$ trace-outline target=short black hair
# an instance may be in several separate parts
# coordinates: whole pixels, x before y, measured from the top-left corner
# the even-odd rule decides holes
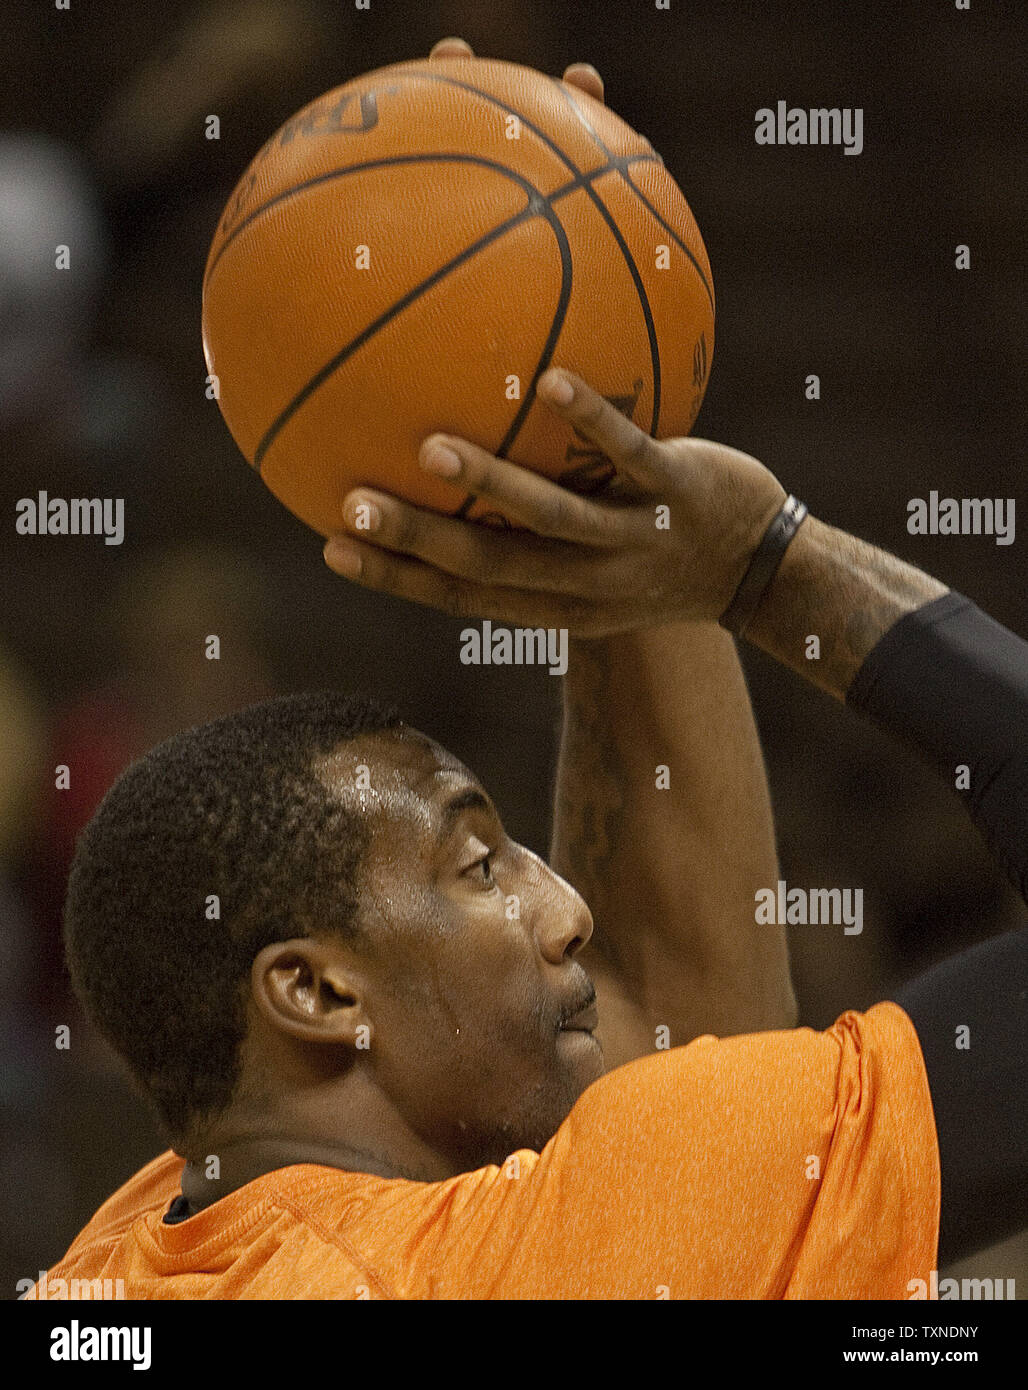
[[[371,833],[360,814],[333,797],[315,771],[315,761],[348,739],[401,725],[396,709],[361,696],[327,693],[281,696],[173,736],[131,765],[115,782],[79,838],[70,874],[64,917],[64,939],[73,986],[88,1016],[119,1053],[153,1103],[171,1140],[181,1142],[227,1107],[239,1079],[249,973],[255,954],[273,942],[330,930],[357,940],[359,867]],[[213,894],[219,899],[220,919],[210,921]]]

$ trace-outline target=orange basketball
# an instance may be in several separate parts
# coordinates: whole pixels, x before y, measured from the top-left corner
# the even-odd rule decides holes
[[[575,371],[655,437],[681,435],[690,430],[705,392],[713,347],[714,298],[707,254],[690,208],[650,144],[600,103],[573,87],[525,67],[486,59],[456,58],[406,62],[374,71],[328,93],[299,112],[258,152],[230,199],[210,248],[203,289],[203,347],[223,415],[242,452],[281,502],[324,536],[342,530],[341,499],[361,482],[446,512],[495,521],[485,502],[418,468],[421,440],[435,431],[456,434],[581,492],[600,493],[610,485],[610,462],[535,398],[535,382],[550,364]]]

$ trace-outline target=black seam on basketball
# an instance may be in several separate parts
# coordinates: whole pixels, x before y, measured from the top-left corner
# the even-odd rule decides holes
[[[597,133],[588,118],[565,87],[555,79],[551,79],[558,86],[577,115],[588,133],[601,150],[615,166],[633,192],[684,253],[694,267],[709,298],[713,311],[715,307],[713,290],[702,267],[688,246],[634,183],[627,171],[627,162],[614,155]],[[657,155],[657,162],[664,163]]]
[[[327,171],[283,190],[246,216],[226,236],[216,255],[206,270],[203,284],[206,288],[216,266],[227,249],[238,235],[269,210],[290,198],[334,179],[377,168],[422,163],[442,162],[478,164],[507,174],[512,172],[508,167],[483,157],[460,152],[421,152],[416,154],[384,157]]]
[[[431,274],[396,301],[352,339],[311,377],[269,426],[256,448],[252,466],[259,470],[264,457],[276,437],[296,412],[336,369],[387,323],[446,276],[484,247],[534,214],[535,210],[530,202],[522,211],[491,230]]]
[[[592,200],[612,233],[635,285],[643,316],[649,344],[653,385],[653,404],[648,432],[654,436],[658,429],[661,400],[661,369],[658,338],[645,286],[625,239],[607,207],[591,185],[584,189]],[[616,171],[620,158],[607,150],[609,172]]]
[[[653,383],[653,405],[648,433],[655,436],[658,428],[661,399],[661,369],[659,347],[655,324],[644,283],[626,242],[612,215],[593,188],[589,186],[585,191],[593,200],[616,240],[635,285],[643,314],[650,348]]]
[[[473,93],[491,104],[516,116],[521,124],[530,130],[549,147],[574,174],[579,175],[581,172],[575,163],[556,143],[547,133],[519,111],[492,94],[472,84],[438,73],[432,73],[415,70],[407,70],[401,75],[419,77],[446,85],[454,86]]]
[[[548,205],[548,210],[553,218],[547,217],[557,239],[561,257],[561,288],[549,333],[521,405],[507,433],[496,451],[496,456],[502,458],[512,445],[534,401],[538,379],[549,365],[565,318],[572,291],[573,265],[570,244],[565,230],[557,214]]]
[[[545,197],[523,176],[497,165],[492,166],[520,185],[528,198],[528,203],[522,211],[492,229],[409,291],[367,326],[316,372],[276,418],[262,437],[255,452],[252,466],[259,470],[264,457],[279,433],[298,410],[335,370],[388,322],[455,269],[515,226],[532,216],[543,215],[554,230],[562,256],[562,286],[557,309],[541,362],[534,375],[531,389],[534,397],[535,382],[546,366],[556,341],[555,325],[558,313],[562,323],[570,293],[570,250],[562,224]],[[519,427],[524,418],[526,402],[515,418]],[[508,448],[516,434],[515,430],[506,437]]]
[[[663,163],[662,157],[653,150],[628,157],[614,156],[611,151],[605,149],[610,168],[594,171],[592,175],[583,175],[576,164],[547,133],[519,111],[492,94],[472,84],[438,73],[406,70],[402,76],[415,76],[449,85],[456,86],[473,93],[510,114],[515,115],[522,124],[536,135],[577,176],[575,181],[565,186],[565,190],[569,191],[578,186],[578,179],[593,178],[622,164],[639,161]],[[595,134],[587,124],[576,106],[572,102],[573,107],[586,126],[588,132],[596,139]],[[556,192],[548,196],[551,201],[562,194]],[[550,80],[563,90],[562,84],[555,79]]]
[[[649,434],[655,434],[659,419],[660,397],[660,372],[659,349],[654,322],[643,282],[623,236],[603,202],[588,183],[582,183],[586,193],[592,200],[613,234],[636,286],[648,334],[654,381],[654,403]],[[403,74],[417,76],[469,91],[518,118],[520,122],[534,133],[577,175],[581,173],[574,161],[556,143],[553,139],[515,108],[475,86],[441,74],[414,71]],[[557,79],[550,79],[562,93],[593,139],[598,141],[564,87]],[[615,162],[617,157],[604,147],[609,162]]]
[[[586,191],[592,199],[615,237],[627,267],[634,281],[643,315],[649,343],[653,378],[653,403],[648,433],[654,437],[658,430],[661,400],[661,369],[659,344],[651,308],[641,275],[624,238],[612,215],[594,188],[590,186]],[[616,167],[619,159],[600,139],[581,112],[563,84],[555,79],[551,79],[555,87],[560,91],[587,131],[604,153],[608,161]]]
[[[618,170],[621,160],[616,157],[586,173],[581,174],[544,197],[550,205],[579,189],[583,189],[605,175]],[[662,162],[656,152],[627,157],[626,163],[645,162]]]
[[[562,264],[562,284],[550,330],[521,405],[501,443],[494,452],[496,457],[504,458],[514,442],[536,398],[536,389],[539,378],[549,365],[561,330],[563,326],[572,291],[573,265],[570,246],[565,229],[551,206],[548,210],[553,214],[551,224],[557,238]],[[477,498],[477,494],[468,494],[452,515],[463,518]]]
[[[674,229],[651,203],[644,193],[634,184],[629,173],[625,170],[620,170],[628,185],[658,223],[676,243],[696,269],[710,302],[711,310],[715,312],[715,300],[713,290],[701,266],[691,250]]]

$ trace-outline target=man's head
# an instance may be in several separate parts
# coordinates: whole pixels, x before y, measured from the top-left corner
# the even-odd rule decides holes
[[[217,1135],[286,1130],[317,1145],[349,1144],[403,1170],[403,1153],[439,1172],[498,1162],[516,1147],[542,1147],[603,1064],[600,1049],[589,1033],[592,986],[573,956],[592,931],[583,900],[531,852],[509,840],[484,790],[455,757],[371,701],[329,694],[276,699],[172,738],[132,766],[113,787],[80,840],[69,884],[65,936],[74,984],[90,1015],[126,1060],[154,1102],[177,1149],[187,1154]]]

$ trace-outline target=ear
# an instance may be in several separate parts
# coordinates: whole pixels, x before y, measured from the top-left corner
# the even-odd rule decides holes
[[[353,971],[339,947],[307,937],[273,943],[255,956],[251,971],[251,986],[255,1004],[272,1027],[308,1042],[339,1044],[367,1049],[373,1036],[371,1021],[366,1012],[365,982],[358,972]]]

